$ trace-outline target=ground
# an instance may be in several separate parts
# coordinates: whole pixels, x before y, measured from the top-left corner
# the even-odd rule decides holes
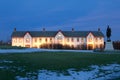
[[[33,77],[30,79],[32,80],[32,78],[37,79],[38,79],[40,73],[38,72],[41,70],[45,71],[44,70],[48,71],[47,75],[48,73],[49,75],[49,71],[54,72],[60,73],[64,75],[68,75],[70,74],[66,71],[70,69],[75,69],[75,71],[82,71],[86,70],[89,71],[93,68],[89,67],[93,65],[100,66],[116,65],[120,65],[120,54],[115,52],[109,52],[105,53],[103,52],[99,53],[83,52],[47,52],[43,51],[41,52],[34,52],[28,53],[24,52],[17,54],[19,53],[1,53],[0,56],[0,76],[0,80],[15,80],[15,78],[18,79],[21,77],[30,77],[28,78]],[[45,80],[49,80],[51,79],[47,79]],[[120,72],[120,71],[116,71],[119,72]],[[64,79],[67,80],[69,79]],[[72,79],[75,80],[77,79]]]

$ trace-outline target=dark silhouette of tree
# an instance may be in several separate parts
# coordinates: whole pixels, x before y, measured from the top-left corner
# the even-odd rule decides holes
[[[111,27],[110,29],[109,24],[106,31],[107,41],[110,42],[111,41],[110,36],[111,38]]]

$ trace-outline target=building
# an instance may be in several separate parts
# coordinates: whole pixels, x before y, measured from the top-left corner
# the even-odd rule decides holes
[[[70,31],[60,31],[62,30],[56,31],[46,31],[44,28],[43,31],[16,31],[16,30],[15,28],[12,34],[12,46],[30,47],[30,48],[34,47],[37,48],[41,48],[42,45],[47,44],[57,44],[68,45],[72,47],[79,47],[85,45],[86,45],[86,49],[92,49],[99,48],[103,48],[104,44],[104,36],[102,32],[101,32],[99,28],[98,31],[74,31],[74,29],[73,29]]]

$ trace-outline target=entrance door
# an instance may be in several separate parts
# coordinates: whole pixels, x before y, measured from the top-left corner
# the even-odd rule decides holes
[[[88,44],[88,50],[93,50],[93,44]]]
[[[30,48],[30,45],[25,45],[25,47]]]

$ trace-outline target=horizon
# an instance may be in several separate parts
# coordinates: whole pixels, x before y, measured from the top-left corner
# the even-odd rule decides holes
[[[63,0],[59,1],[53,0],[50,1],[46,0],[35,0],[37,1],[29,0],[22,0],[18,1],[12,0],[14,1],[5,0],[4,1],[0,1],[0,37],[1,35],[0,40],[6,41],[11,40],[11,35],[15,27],[17,30],[18,31],[30,31],[32,30],[37,31],[41,31],[44,27],[46,30],[47,31],[54,31],[63,30],[71,31],[71,30],[73,27],[75,31],[97,31],[99,27],[105,36],[106,36],[106,32],[107,26],[108,24],[112,30],[112,34],[111,39],[113,41],[120,40],[120,36],[118,34],[120,29],[120,25],[119,20],[120,22],[120,15],[119,17],[120,11],[120,4],[119,6],[120,0],[112,0],[108,1],[102,0],[86,0],[82,1],[76,0],[77,1],[69,0]],[[106,37],[105,40],[106,42]]]

